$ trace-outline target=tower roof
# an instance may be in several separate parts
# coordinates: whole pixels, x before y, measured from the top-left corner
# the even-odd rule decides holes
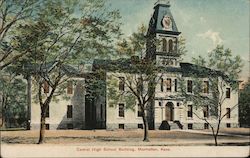
[[[174,19],[170,10],[170,4],[169,0],[158,0],[155,4],[154,9],[154,13],[152,17],[151,18],[150,22],[150,26],[149,26],[151,30],[150,32],[162,33],[166,33],[175,35],[179,35],[181,33],[179,32]]]

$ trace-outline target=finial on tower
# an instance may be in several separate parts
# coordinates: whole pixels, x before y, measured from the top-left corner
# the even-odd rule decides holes
[[[170,7],[170,0],[157,0],[157,3],[156,1],[155,6],[160,4],[169,5]]]

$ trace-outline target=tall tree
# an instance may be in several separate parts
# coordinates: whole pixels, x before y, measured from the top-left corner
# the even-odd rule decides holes
[[[24,81],[22,80],[21,76],[17,74],[14,70],[9,67],[8,68],[4,70],[4,71],[0,77],[0,81],[1,101],[1,120],[2,118],[1,124],[2,122],[1,127],[4,128],[6,127],[6,123],[10,124],[10,118],[12,122],[12,120],[16,120],[17,123],[17,118],[22,118],[23,122],[21,123],[24,123],[26,110],[26,95],[25,93],[26,89],[26,85]],[[18,126],[17,124],[14,126]]]
[[[240,90],[239,103],[239,118],[240,126],[243,127],[250,127],[250,114],[249,116],[250,110],[250,96],[249,98],[250,94],[250,80],[244,85],[244,89]]]
[[[118,43],[118,49],[117,49],[120,54],[131,58],[131,60],[127,60],[130,64],[129,69],[128,67],[126,71],[125,65],[118,66],[114,64],[114,70],[117,70],[118,73],[112,73],[108,78],[108,96],[111,102],[115,105],[122,100],[126,102],[126,108],[131,109],[137,109],[136,107],[138,104],[138,109],[140,112],[140,117],[142,117],[143,122],[144,136],[143,141],[149,141],[148,132],[149,127],[148,120],[150,111],[152,107],[151,102],[154,96],[154,90],[157,83],[159,73],[156,66],[154,61],[145,58],[145,53],[146,47],[145,49],[146,41],[147,37],[145,36],[146,32],[146,28],[143,24],[142,26],[138,28],[138,32],[132,34],[129,40],[124,39]],[[117,89],[120,83],[124,84],[124,88],[119,88],[123,91]]]
[[[16,29],[20,24],[24,23],[30,18],[31,18],[39,5],[40,1],[34,0],[0,0],[0,70],[1,70],[6,67],[13,63],[15,63],[21,57],[28,53],[28,51],[20,51],[16,50],[15,45],[15,43],[13,43],[13,38],[15,38],[16,34]]]
[[[199,56],[197,59],[193,58],[194,65],[192,69],[195,71],[187,75],[192,78],[192,83],[187,86],[185,79],[181,78],[181,83],[180,87],[181,91],[181,95],[185,98],[185,102],[192,102],[194,106],[198,110],[193,110],[192,112],[197,118],[202,120],[206,122],[209,126],[211,128],[215,143],[217,147],[218,143],[217,139],[219,132],[222,120],[227,116],[229,116],[232,111],[238,107],[238,101],[233,105],[228,106],[229,110],[227,111],[225,106],[227,101],[231,94],[238,94],[238,76],[241,71],[242,66],[242,61],[240,56],[233,56],[230,49],[226,49],[222,46],[217,46],[209,55],[207,59],[203,57]]]
[[[35,19],[29,23],[18,27],[22,37],[16,41],[20,45],[19,49],[24,51],[29,50],[30,54],[20,62],[25,69],[30,69],[37,88],[37,96],[40,106],[41,112],[39,144],[44,142],[45,126],[45,114],[53,97],[58,95],[61,92],[59,87],[70,77],[65,71],[65,67],[72,64],[76,65],[82,62],[90,60],[98,57],[107,58],[113,55],[113,40],[120,36],[119,20],[120,16],[118,10],[111,10],[104,0],[97,0],[93,1],[89,0],[83,1],[67,1],[69,0],[58,1],[48,0],[41,3],[39,13],[38,11]],[[44,85],[52,89],[44,93],[43,93]],[[24,43],[21,41],[25,40]]]

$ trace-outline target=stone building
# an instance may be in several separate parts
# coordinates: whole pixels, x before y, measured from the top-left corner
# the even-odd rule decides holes
[[[161,43],[159,46],[152,45],[149,40],[147,43],[147,52],[144,58],[155,61],[157,66],[161,67],[165,70],[156,86],[154,99],[151,108],[148,112],[149,129],[205,129],[209,128],[206,122],[198,118],[192,113],[196,112],[209,119],[212,123],[216,121],[216,118],[210,116],[209,107],[195,109],[192,102],[185,103],[183,98],[179,97],[177,93],[180,87],[179,78],[181,78],[185,81],[188,93],[192,93],[193,78],[189,75],[197,73],[198,66],[188,63],[181,62],[181,55],[178,51],[179,40],[181,32],[179,32],[176,24],[170,10],[170,4],[159,1],[154,7],[154,12],[149,23],[149,28],[147,33],[147,37],[160,39]],[[47,119],[47,127],[51,129],[106,129],[130,129],[143,128],[143,123],[139,107],[135,104],[133,109],[126,108],[126,101],[121,102],[117,101],[115,105],[111,105],[113,98],[110,97],[109,84],[112,80],[118,84],[114,89],[118,90],[127,88],[119,80],[118,78],[130,73],[132,60],[130,59],[119,59],[117,60],[94,60],[92,72],[82,77],[73,77],[72,80],[76,80],[75,87],[69,85],[70,93],[66,90],[70,99],[66,100],[62,98],[57,102],[53,102],[50,106],[49,113],[53,113]],[[221,125],[223,127],[238,127],[238,108],[232,107],[238,103],[238,91],[232,91],[230,86],[225,85],[221,92],[225,98],[222,110],[224,113],[228,113]],[[40,119],[39,105],[32,103],[31,110],[31,128],[36,129]],[[87,93],[91,90],[91,85],[95,78],[100,84],[99,91]],[[201,76],[204,82],[204,94],[209,96],[209,83],[206,76]],[[85,86],[84,90],[80,88],[83,82]],[[207,71],[214,71],[207,68],[201,68]],[[112,76],[116,77],[111,80]],[[116,68],[112,67],[116,64]],[[101,73],[97,71],[102,70]]]

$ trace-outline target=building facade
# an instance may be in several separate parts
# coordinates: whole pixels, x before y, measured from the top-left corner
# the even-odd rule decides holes
[[[194,78],[190,74],[196,73],[197,66],[189,63],[181,63],[181,52],[178,51],[180,36],[181,32],[179,32],[177,26],[170,10],[170,3],[155,3],[153,15],[150,20],[147,35],[149,39],[147,42],[147,49],[145,58],[149,60],[155,61],[156,65],[164,69],[163,73],[159,74],[160,78],[155,88],[155,93],[154,98],[151,102],[150,109],[147,110],[147,117],[150,129],[208,129],[209,127],[206,121],[198,117],[205,117],[210,122],[216,124],[217,118],[210,114],[210,109],[209,105],[202,107],[196,108],[192,101],[185,102],[185,98],[178,96],[180,85],[180,77],[184,82],[188,93],[192,94]],[[126,86],[119,79],[127,75],[136,75],[130,72],[132,59],[120,59],[116,60],[94,60],[92,72],[90,76],[86,78],[73,78],[76,82],[75,86],[71,87],[70,94],[68,94],[69,90],[65,90],[70,99],[66,100],[63,97],[56,102],[51,103],[47,120],[46,119],[48,129],[132,129],[143,128],[143,122],[140,109],[135,101],[128,100],[115,97],[121,91],[126,91]],[[238,108],[234,106],[238,104],[238,90],[231,90],[231,87],[225,84],[220,91],[220,96],[225,98],[222,107],[222,113],[226,114],[221,124],[221,127],[238,127]],[[31,108],[31,129],[37,129],[40,122],[40,116],[39,105],[32,101]],[[91,96],[85,92],[91,89],[89,85],[93,77],[101,83],[101,91],[98,93],[91,92]],[[210,84],[207,76],[200,76],[204,83],[203,91],[204,95],[210,95],[209,88]],[[162,42],[159,46],[152,44],[150,39],[156,39]],[[103,69],[101,76],[97,75],[97,71]],[[119,67],[119,71],[113,68],[113,64]],[[128,102],[135,105],[128,108]],[[80,90],[78,89],[84,84],[85,88]],[[111,87],[116,91],[110,91]],[[204,70],[213,71],[206,68]]]

